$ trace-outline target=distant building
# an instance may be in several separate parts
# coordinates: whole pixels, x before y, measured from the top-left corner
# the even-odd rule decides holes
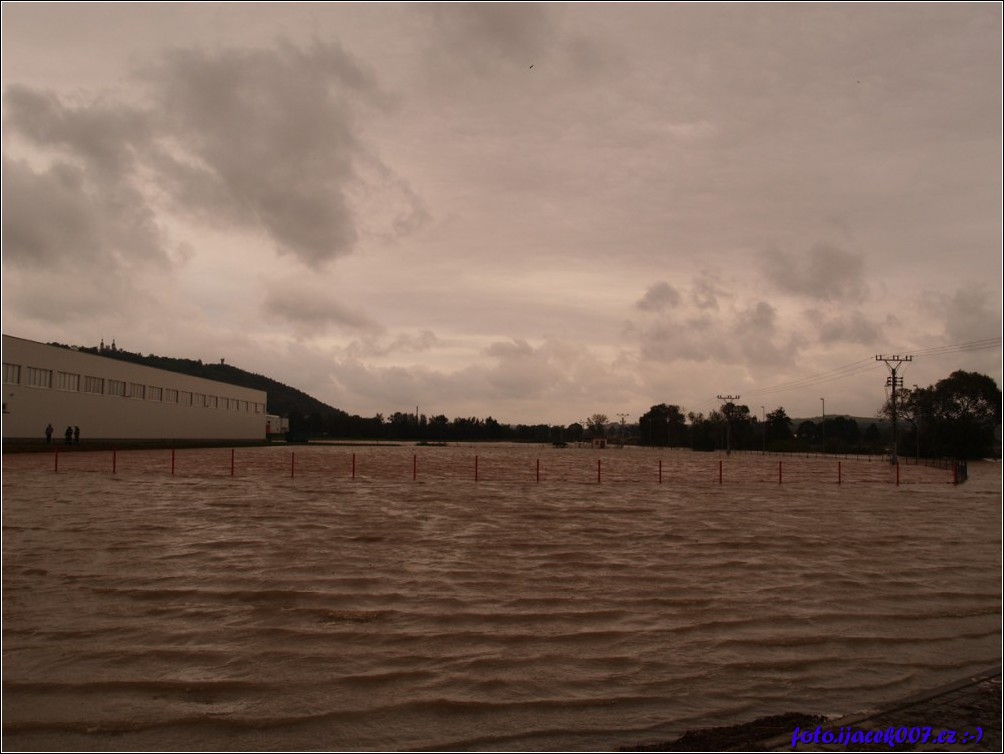
[[[67,427],[79,427],[82,440],[99,439],[254,440],[266,437],[266,392],[150,367],[90,353],[2,335],[3,384],[2,438],[7,439],[44,438],[46,426],[51,424],[60,442]]]
[[[289,427],[288,418],[277,415],[266,414],[266,434],[270,439],[274,436],[283,436],[289,432]]]

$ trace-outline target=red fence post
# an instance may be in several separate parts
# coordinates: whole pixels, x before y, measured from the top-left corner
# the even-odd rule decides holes
[[[597,459],[597,484],[601,484],[601,459]]]
[[[235,449],[232,448],[231,451],[230,475],[232,477],[234,476],[235,460]]]
[[[954,461],[952,465],[953,479],[952,483],[957,486],[958,484],[958,462]]]
[[[782,485],[782,463],[780,460],[778,463],[778,483]]]

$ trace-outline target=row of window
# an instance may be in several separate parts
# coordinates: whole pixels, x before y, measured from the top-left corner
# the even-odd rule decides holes
[[[257,402],[129,382],[86,375],[51,370],[28,366],[24,368],[24,383],[22,383],[22,365],[3,363],[3,378],[5,384],[13,384],[36,388],[54,388],[63,391],[122,397],[150,401],[260,414],[265,413],[265,404]]]

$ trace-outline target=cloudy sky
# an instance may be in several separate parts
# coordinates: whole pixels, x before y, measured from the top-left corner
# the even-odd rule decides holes
[[[840,412],[872,416],[884,399],[885,367],[875,354],[916,354],[902,373],[906,384],[929,385],[956,369],[983,371],[1001,382],[1001,6],[997,3],[905,4],[119,4],[3,3],[3,332],[29,339],[95,346],[102,338],[128,350],[229,363],[279,379],[353,414],[402,411],[566,424],[596,413],[638,415],[660,401],[707,413],[719,394],[737,395],[757,413],[782,406],[794,417]]]

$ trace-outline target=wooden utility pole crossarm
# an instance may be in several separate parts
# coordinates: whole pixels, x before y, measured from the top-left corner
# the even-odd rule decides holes
[[[876,355],[874,360],[884,362],[889,369],[891,374],[887,379],[887,386],[891,386],[891,402],[892,439],[891,464],[898,464],[897,400],[896,395],[897,388],[903,386],[903,379],[897,375],[898,370],[903,363],[911,362],[914,358],[908,355],[904,356],[896,355],[887,356],[881,355]]]

